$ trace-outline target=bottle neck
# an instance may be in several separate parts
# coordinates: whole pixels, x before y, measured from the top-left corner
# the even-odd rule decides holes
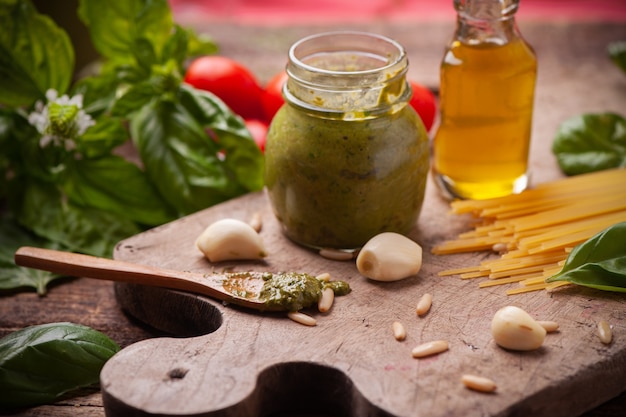
[[[411,91],[406,80],[408,61],[405,51],[398,43],[385,37],[367,33],[355,32],[332,32],[312,36],[303,39],[292,46],[289,52],[289,59],[287,67],[288,80],[284,88],[284,94],[287,102],[305,111],[317,113],[318,116],[342,119],[364,119],[391,113],[405,106],[410,97]]]
[[[456,39],[469,44],[481,44],[485,43],[500,44],[505,44],[515,38],[519,37],[519,33],[515,19],[515,14],[519,5],[519,0],[454,0],[454,5],[457,12],[457,22]]]
[[[514,16],[518,9],[520,0],[454,0],[454,7],[458,14],[470,18],[485,20],[491,20]]]

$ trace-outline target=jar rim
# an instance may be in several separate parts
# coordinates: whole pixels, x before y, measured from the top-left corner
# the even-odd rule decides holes
[[[393,39],[386,36],[369,32],[344,30],[345,31],[332,31],[313,34],[300,39],[291,46],[288,53],[289,61],[305,70],[327,75],[362,75],[378,73],[394,67],[406,59],[406,52],[403,46],[398,42]],[[344,46],[349,45],[350,49],[355,49],[362,45],[363,49],[356,49],[360,52],[368,52],[374,54],[372,41],[376,42],[380,45],[385,45],[390,48],[390,52],[396,52],[393,55],[387,54],[387,58],[384,64],[377,67],[359,70],[333,70],[314,66],[306,63],[302,59],[314,55],[306,49],[301,50],[313,42],[332,38],[336,41],[332,45],[332,52],[348,52]],[[327,43],[323,50],[325,52],[329,52]],[[353,41],[348,44],[347,40]],[[360,42],[353,42],[360,39]],[[323,52],[320,49],[316,52]]]
[[[405,79],[408,66],[408,58],[405,50],[399,42],[382,35],[357,31],[335,31],[320,33],[303,38],[292,46],[289,51],[289,59],[286,70],[288,79],[283,88],[283,95],[288,103],[308,111],[324,113],[327,117],[349,119],[365,119],[393,113],[404,107],[410,98],[410,87]]]

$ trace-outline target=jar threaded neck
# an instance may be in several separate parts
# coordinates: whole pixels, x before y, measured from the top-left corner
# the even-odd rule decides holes
[[[287,102],[307,110],[323,112],[333,118],[362,118],[395,111],[395,108],[404,107],[410,98],[411,91],[406,79],[408,61],[405,50],[396,42],[383,36],[360,32],[345,31],[324,33],[307,37],[296,43],[290,48],[287,68],[288,80],[283,89]]]

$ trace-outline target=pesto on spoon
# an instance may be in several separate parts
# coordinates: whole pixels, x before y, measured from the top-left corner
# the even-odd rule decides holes
[[[251,272],[209,273],[177,271],[87,255],[32,247],[22,247],[15,253],[15,263],[20,266],[44,270],[64,275],[140,284],[192,292],[237,305],[262,311],[295,311],[309,306],[317,302],[323,289],[327,286],[331,287],[337,296],[350,293],[350,287],[346,282],[340,281],[322,282],[310,274],[290,272],[285,273]]]

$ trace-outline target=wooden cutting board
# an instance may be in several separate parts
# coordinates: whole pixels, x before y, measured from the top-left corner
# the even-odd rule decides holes
[[[405,416],[451,417],[484,416],[576,416],[626,390],[626,300],[623,295],[578,288],[551,293],[540,292],[511,296],[504,295],[506,286],[479,290],[477,281],[436,275],[440,270],[473,265],[495,254],[483,253],[441,256],[430,255],[431,247],[468,229],[467,218],[447,214],[449,208],[430,182],[421,216],[411,237],[424,247],[424,263],[419,275],[399,282],[377,283],[360,276],[353,262],[330,261],[289,241],[282,234],[263,192],[250,194],[129,238],[119,244],[114,255],[117,259],[174,269],[198,271],[223,270],[301,271],[316,274],[329,272],[334,279],[348,280],[353,290],[349,295],[336,298],[333,309],[327,314],[309,311],[317,320],[317,327],[307,327],[291,321],[283,314],[248,311],[191,294],[119,283],[116,288],[119,304],[135,318],[179,337],[149,339],[124,348],[107,363],[100,377],[106,416],[181,415],[206,416]],[[263,217],[262,236],[270,253],[266,261],[210,264],[195,247],[194,240],[210,222],[227,217],[248,221],[257,212]],[[520,306],[538,319],[558,321],[561,331],[547,335],[543,348],[525,353],[506,351],[495,345],[490,334],[490,322],[497,309],[510,304]],[[459,380],[464,373],[480,374],[496,381],[499,389],[492,395],[466,390]],[[441,339],[449,341],[450,351],[429,358],[413,359],[411,349],[420,343]],[[603,318],[613,324],[614,342],[607,347],[596,336],[596,323]],[[416,316],[415,305],[425,292],[433,294],[433,307],[425,317]],[[402,343],[392,337],[392,322],[401,321],[409,333]]]

